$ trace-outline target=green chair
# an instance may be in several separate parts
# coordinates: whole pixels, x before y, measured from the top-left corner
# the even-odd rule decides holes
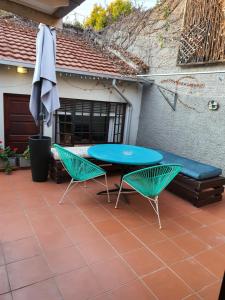
[[[167,165],[159,165],[138,170],[125,175],[122,180],[119,192],[117,199],[115,208],[117,208],[124,181],[125,182],[139,193],[148,199],[150,203],[158,217],[159,226],[161,230],[161,223],[160,219],[158,203],[158,199],[159,195],[162,191],[174,178],[181,170],[183,168],[179,165],[169,164]]]
[[[66,170],[71,177],[72,178],[69,185],[68,186],[59,202],[61,204],[63,201],[65,196],[69,190],[71,190],[73,184],[77,184],[80,182],[85,182],[92,179],[93,180],[104,186],[107,190],[108,202],[110,202],[106,172],[103,169],[87,160],[79,156],[56,144],[54,144],[54,147],[57,151],[59,155],[61,161]],[[101,176],[105,176],[105,184],[95,179],[96,178]]]

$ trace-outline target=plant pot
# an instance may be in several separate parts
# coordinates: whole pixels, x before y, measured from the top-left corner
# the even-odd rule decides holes
[[[40,139],[39,136],[33,136],[29,138],[29,142],[30,156],[31,166],[32,178],[34,182],[42,182],[47,181],[49,168],[50,158],[51,143],[51,139],[50,137],[44,136]]]
[[[5,168],[6,162],[4,160],[0,159],[0,170],[4,170]]]
[[[9,162],[11,167],[14,168],[17,166],[17,161],[16,157],[9,157]]]
[[[30,159],[25,159],[24,157],[20,156],[19,159],[19,167],[22,168],[29,168],[31,165]]]

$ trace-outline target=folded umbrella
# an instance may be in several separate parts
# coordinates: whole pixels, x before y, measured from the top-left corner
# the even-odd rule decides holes
[[[56,34],[55,29],[40,23],[36,43],[36,62],[33,80],[31,97],[29,107],[36,124],[43,128],[43,124],[41,124],[43,120],[46,121],[48,127],[52,124],[52,116],[54,111],[60,108],[60,105],[57,87],[56,74]],[[40,132],[41,136],[44,132]]]

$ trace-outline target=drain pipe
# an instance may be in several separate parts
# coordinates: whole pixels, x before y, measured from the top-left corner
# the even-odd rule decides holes
[[[116,84],[116,79],[113,79],[112,84],[112,86],[117,93],[122,97],[120,98],[123,98],[128,105],[128,113],[127,126],[125,142],[127,144],[131,143],[130,142],[130,132],[132,116],[133,110],[133,106],[129,99],[120,91]]]

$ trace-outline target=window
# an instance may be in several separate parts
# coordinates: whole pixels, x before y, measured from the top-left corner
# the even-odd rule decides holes
[[[60,100],[61,105],[60,109],[55,112],[55,141],[60,144],[64,145],[87,144],[110,143],[121,143],[123,140],[124,124],[125,120],[126,104],[122,103],[118,103],[95,101],[82,100],[64,99]]]

